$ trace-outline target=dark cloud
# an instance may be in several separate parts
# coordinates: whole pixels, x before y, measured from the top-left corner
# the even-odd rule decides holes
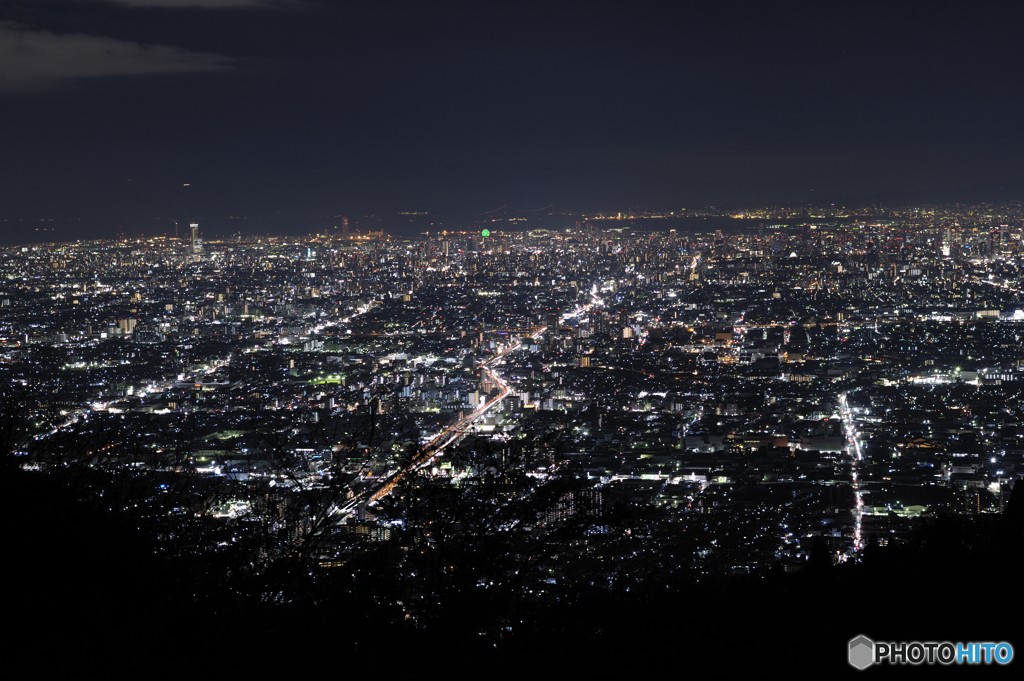
[[[104,0],[109,3],[127,6],[138,7],[171,8],[205,8],[214,9],[231,8],[274,7],[298,4],[298,0]],[[83,0],[89,2],[95,0]]]
[[[232,60],[221,55],[188,51],[167,45],[146,45],[107,37],[81,34],[58,34],[46,31],[29,29],[10,22],[2,22],[0,26],[0,61],[4,66],[0,73],[0,92],[32,92],[59,89],[82,79],[115,76],[212,71],[232,69]]]

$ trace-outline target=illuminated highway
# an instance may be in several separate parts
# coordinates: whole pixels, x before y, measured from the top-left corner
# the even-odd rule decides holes
[[[858,464],[863,458],[857,432],[852,413],[847,402],[847,396],[844,392],[840,397],[841,416],[843,420],[848,440],[851,445],[850,451],[852,455],[851,474],[851,482],[855,497],[855,506],[853,510],[854,526],[853,538],[855,552],[863,547],[862,530],[863,501],[857,473]]]
[[[459,440],[469,427],[509,394],[510,390],[497,374],[490,370],[489,366],[495,363],[509,353],[522,347],[521,340],[516,342],[480,365],[481,369],[494,384],[500,389],[500,393],[462,419],[448,427],[432,439],[421,454],[414,458],[405,468],[394,475],[370,496],[369,503],[373,504],[391,493],[394,489],[409,473],[427,466],[451,444]],[[356,497],[340,509],[343,513],[352,511],[358,504],[360,497]],[[530,336],[537,339],[547,327],[541,327]]]
[[[522,347],[522,341],[518,341],[480,365],[482,372],[500,389],[500,393],[462,419],[443,430],[428,443],[423,452],[416,457],[403,469],[392,476],[371,494],[368,489],[337,509],[346,516],[356,509],[369,492],[369,504],[373,504],[390,494],[401,481],[412,472],[429,465],[450,445],[458,441],[472,424],[482,418],[491,408],[502,400],[509,394],[510,390],[506,383],[490,367],[499,361],[506,355]],[[561,322],[583,315],[596,305],[600,305],[604,302],[592,290],[590,303],[562,315]],[[532,333],[529,337],[536,339],[548,329],[545,325]]]

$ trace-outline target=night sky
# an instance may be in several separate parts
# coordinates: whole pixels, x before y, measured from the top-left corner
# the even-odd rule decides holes
[[[502,206],[582,210],[663,209],[762,202],[846,201],[853,197],[968,194],[980,186],[1013,192],[1024,185],[1024,76],[1020,9],[960,2],[882,3],[575,3],[323,2],[315,0],[3,0],[0,6],[0,218],[8,240],[27,220],[46,217],[117,221],[270,215],[329,215],[417,211],[473,213]]]

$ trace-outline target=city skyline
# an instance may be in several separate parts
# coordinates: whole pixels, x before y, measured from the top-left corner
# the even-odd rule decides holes
[[[1024,136],[1018,6],[925,2],[824,5],[820,3],[343,3],[332,0],[6,0],[0,4],[0,495],[10,556],[15,653],[40,668],[108,661],[120,667],[181,666],[194,675],[220,654],[236,674],[246,664],[331,664],[331,671],[398,663],[545,671],[549,656],[577,672],[649,669],[652,657],[677,660],[680,672],[823,674],[905,662],[1000,666],[1012,662],[1018,553],[1024,534],[1024,252]]]
[[[630,663],[651,646],[719,651],[738,644],[766,655],[770,627],[815,648],[810,659],[828,669],[848,669],[845,642],[855,640],[1011,641],[1001,619],[972,616],[976,601],[945,596],[959,586],[1012,602],[1024,459],[1024,290],[1022,221],[982,212],[926,210],[868,220],[820,219],[799,223],[737,218],[747,229],[633,230],[629,216],[596,218],[557,229],[436,231],[404,239],[377,231],[288,236],[199,237],[85,240],[0,248],[0,426],[15,542],[31,559],[19,564],[19,581],[47,586],[16,607],[16,620],[85,613],[94,625],[86,646],[125,641],[143,657],[154,654],[152,641],[194,640],[194,622],[215,622],[227,640],[271,636],[300,611],[305,623],[284,635],[305,646],[327,625],[354,651],[371,644],[426,651],[448,646],[498,659],[557,640],[559,651],[588,656],[580,665]],[[833,607],[808,608],[826,595]]]

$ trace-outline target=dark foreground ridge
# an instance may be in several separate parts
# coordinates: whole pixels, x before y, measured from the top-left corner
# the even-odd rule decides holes
[[[344,572],[299,573],[300,560],[284,559],[255,579],[241,566],[222,561],[159,558],[151,539],[128,515],[105,512],[98,504],[78,498],[82,488],[57,478],[6,467],[4,473],[5,534],[11,543],[7,620],[15,625],[15,655],[33,658],[43,667],[71,665],[82,656],[115,658],[120,664],[160,662],[186,669],[209,663],[212,648],[243,664],[278,661],[298,650],[327,647],[342,659],[400,655],[402,664],[448,657],[528,667],[550,659],[566,670],[643,669],[660,659],[682,673],[700,670],[853,672],[845,658],[846,641],[862,633],[876,640],[1013,641],[1012,621],[1020,603],[994,601],[987,591],[1013,582],[1024,528],[1018,494],[1000,516],[943,517],[919,523],[912,541],[897,547],[867,546],[862,563],[833,566],[819,542],[804,570],[786,575],[779,567],[758,576],[694,583],[682,577],[684,569],[647,574],[641,582],[622,575],[621,584],[610,590],[574,584],[556,604],[522,598],[513,603],[454,597],[423,613],[415,626],[389,605],[402,581],[390,546],[357,555]],[[963,670],[922,666],[871,671],[949,673]],[[1007,618],[981,617],[983,609],[1004,609]]]

